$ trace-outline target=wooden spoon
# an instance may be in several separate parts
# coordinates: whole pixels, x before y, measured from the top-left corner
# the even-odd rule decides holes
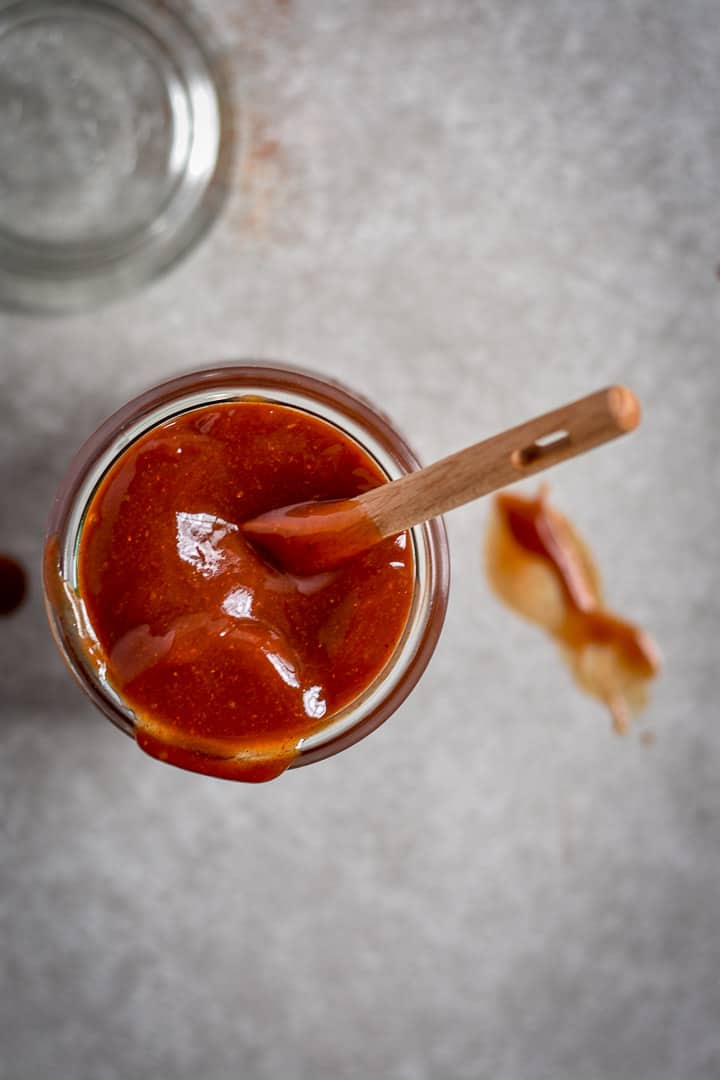
[[[242,524],[242,531],[286,570],[300,574],[310,574],[332,569],[384,539],[580,454],[635,429],[640,420],[640,405],[634,394],[623,386],[612,386],[557,409],[451,455],[427,467],[350,499],[308,502],[273,510]]]

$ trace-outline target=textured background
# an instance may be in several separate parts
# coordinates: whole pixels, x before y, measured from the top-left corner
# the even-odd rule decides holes
[[[214,21],[233,58],[244,145],[230,205],[210,237],[181,268],[145,292],[94,314],[56,320],[0,316],[0,544],[37,568],[48,501],[73,451],[100,420],[137,390],[180,369],[236,357],[279,357],[339,377],[384,406],[427,460],[609,381],[626,380],[643,398],[646,422],[638,435],[555,473],[554,498],[594,542],[612,601],[655,633],[668,661],[644,725],[656,744],[613,738],[601,708],[577,693],[543,637],[496,606],[482,577],[479,550],[487,508],[473,505],[448,519],[455,579],[446,631],[422,684],[386,727],[344,755],[255,789],[186,775],[149,760],[88,707],[61,668],[45,626],[36,574],[30,604],[0,627],[2,775],[0,1071],[3,1080],[237,1080],[386,1078],[390,1080],[712,1080],[720,1075],[720,729],[718,725],[718,590],[720,210],[720,11],[716,0],[416,0],[415,4],[363,0],[217,1]]]

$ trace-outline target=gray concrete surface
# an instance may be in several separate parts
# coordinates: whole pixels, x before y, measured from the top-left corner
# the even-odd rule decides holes
[[[713,1080],[720,1076],[720,727],[718,723],[718,589],[720,213],[720,10],[716,0],[483,0],[218,2],[213,17],[234,61],[245,148],[228,211],[205,244],[177,271],[143,293],[97,313],[60,320],[0,316],[0,544],[37,568],[47,502],[75,447],[107,413],[148,383],[184,368],[235,357],[281,357],[339,377],[385,406],[427,460],[610,380],[627,380],[645,401],[645,425],[637,437],[556,471],[554,497],[594,542],[612,601],[656,633],[667,663],[644,726],[658,736],[655,745],[612,737],[602,710],[575,691],[544,638],[495,605],[480,571],[479,548],[487,508],[474,505],[450,517],[454,586],[446,632],[420,688],[385,728],[343,755],[256,789],[186,775],[151,761],[91,710],[65,675],[45,627],[37,576],[25,611],[0,625],[2,775],[0,1069],[3,1080],[356,1080]]]

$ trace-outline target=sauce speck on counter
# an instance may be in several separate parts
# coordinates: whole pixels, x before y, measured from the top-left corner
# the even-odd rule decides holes
[[[206,774],[253,781],[271,779],[291,764],[300,742],[363,693],[384,668],[402,636],[413,598],[415,568],[411,541],[406,534],[386,540],[337,570],[312,576],[295,576],[270,563],[242,534],[240,523],[274,508],[311,499],[349,498],[387,481],[378,465],[360,446],[333,425],[292,407],[254,400],[200,407],[152,429],[126,450],[108,471],[91,501],[81,536],[78,560],[79,591],[107,666],[108,681],[135,712],[137,744],[155,757]]]
[[[27,575],[22,565],[12,557],[5,555],[0,555],[0,616],[6,616],[12,614],[23,604],[27,591]]]

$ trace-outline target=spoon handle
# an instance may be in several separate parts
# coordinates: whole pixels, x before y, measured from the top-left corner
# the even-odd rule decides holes
[[[640,421],[640,406],[634,394],[623,386],[612,386],[551,411],[442,459],[429,466],[359,496],[355,501],[362,504],[382,536],[390,536],[583,453],[633,430]]]

